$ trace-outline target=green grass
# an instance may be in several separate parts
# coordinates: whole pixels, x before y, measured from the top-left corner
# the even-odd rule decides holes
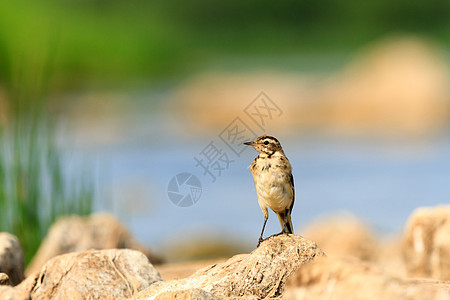
[[[60,216],[72,214],[86,215],[92,211],[93,187],[89,177],[80,170],[76,173],[70,174],[65,167],[63,155],[55,139],[56,131],[43,117],[36,120],[24,119],[16,120],[1,130],[0,137],[1,148],[0,153],[0,231],[10,232],[18,237],[24,250],[27,263],[31,260],[52,223]]]

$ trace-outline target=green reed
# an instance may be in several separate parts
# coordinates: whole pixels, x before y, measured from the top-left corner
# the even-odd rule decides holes
[[[92,177],[81,169],[70,170],[66,165],[67,157],[59,145],[57,137],[59,133],[47,114],[40,115],[36,112],[24,118],[19,116],[0,129],[0,231],[10,232],[18,237],[25,252],[26,262],[30,261],[48,230],[50,226],[59,216],[73,214],[86,215],[92,211],[93,187]]]

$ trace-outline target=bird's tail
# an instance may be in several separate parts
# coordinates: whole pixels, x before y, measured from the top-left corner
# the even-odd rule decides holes
[[[294,232],[292,223],[291,219],[291,215],[290,211],[286,210],[285,212],[281,213],[277,213],[278,218],[282,229],[282,232],[288,234],[293,234]],[[286,217],[287,215],[287,219]]]

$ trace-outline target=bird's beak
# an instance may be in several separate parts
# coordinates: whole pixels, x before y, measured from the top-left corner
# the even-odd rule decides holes
[[[255,144],[252,142],[246,142],[242,144],[247,145],[253,146]]]

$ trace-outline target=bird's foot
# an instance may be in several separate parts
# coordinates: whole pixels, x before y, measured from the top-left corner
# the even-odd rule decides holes
[[[268,237],[267,239],[270,238],[285,234],[288,235],[289,235],[289,233],[282,231],[281,232],[274,234]]]
[[[260,245],[265,239],[264,240],[261,236],[258,241],[257,247],[256,247],[257,249]]]
[[[274,234],[268,237],[263,239],[262,237],[259,238],[258,243],[256,248],[258,248],[262,242],[273,237],[274,237],[285,234],[285,235],[289,235],[291,234],[283,231],[280,232],[275,234]]]

